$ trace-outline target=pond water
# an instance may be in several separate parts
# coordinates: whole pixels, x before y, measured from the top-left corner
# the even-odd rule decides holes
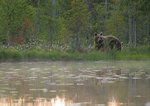
[[[61,61],[57,61],[53,62],[51,61],[49,62],[28,62],[0,63],[0,106],[150,106],[150,61],[101,61],[85,62],[75,61],[77,62],[71,61],[67,62]]]

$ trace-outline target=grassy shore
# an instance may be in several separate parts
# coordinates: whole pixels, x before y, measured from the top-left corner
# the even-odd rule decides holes
[[[3,49],[0,50],[0,61],[23,61],[46,60],[95,60],[112,60],[110,59],[119,60],[150,60],[150,47],[142,46],[144,47],[132,48],[125,48],[120,52],[113,51],[105,52],[95,51],[95,50],[88,52],[84,53],[76,52],[68,52],[52,51],[48,51],[30,50],[26,50],[20,51],[22,50]]]

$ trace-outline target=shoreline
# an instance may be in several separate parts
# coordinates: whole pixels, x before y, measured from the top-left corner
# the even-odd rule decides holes
[[[150,55],[149,51],[147,52],[136,52],[124,51],[112,53],[106,53],[97,51],[86,53],[79,53],[77,52],[73,53],[63,52],[55,51],[49,52],[34,50],[18,51],[20,50],[11,50],[7,49],[5,50],[0,50],[0,62],[7,61],[40,61],[91,61],[108,60],[150,60]]]

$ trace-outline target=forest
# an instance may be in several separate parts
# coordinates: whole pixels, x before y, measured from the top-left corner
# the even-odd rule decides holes
[[[120,54],[119,52],[120,57],[128,52],[131,52],[131,54],[143,56],[145,52],[146,56],[141,59],[150,58],[150,21],[150,4],[149,0],[0,0],[0,59],[10,58],[22,57],[22,53],[26,53],[23,58],[37,57],[40,55],[47,54],[50,58],[65,52],[66,54],[60,57],[63,58],[71,54],[67,54],[75,52],[80,53],[93,53],[100,54],[99,52],[95,51],[94,46],[94,41],[93,39],[95,31],[97,33],[103,32],[104,36],[111,35],[118,37],[123,43],[123,47],[126,53]],[[79,57],[80,54],[75,54],[69,58]],[[81,58],[85,58],[85,54],[81,55]],[[103,53],[101,53],[100,60],[103,55]],[[39,55],[35,56],[37,52]],[[48,58],[45,55],[44,58]]]

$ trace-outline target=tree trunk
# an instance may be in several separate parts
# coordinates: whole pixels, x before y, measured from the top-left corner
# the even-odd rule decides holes
[[[8,48],[11,44],[10,35],[10,31],[11,19],[11,13],[9,13],[10,9],[10,3],[9,1],[7,5],[8,13],[7,11],[8,15],[7,13],[8,20],[8,24],[7,22],[8,28],[7,34],[8,40]]]
[[[90,12],[90,16],[88,22],[89,23],[90,23],[89,25],[88,23],[88,34],[86,35],[88,44],[88,46],[91,45],[90,39],[92,38],[88,35],[91,34],[91,30],[90,25],[91,24],[92,15]],[[91,3],[92,2],[88,1],[88,10],[91,12]]]
[[[77,33],[76,36],[76,48],[79,48],[79,33]]]
[[[49,35],[50,47],[52,47],[52,35],[51,31],[49,31]]]
[[[134,47],[138,46],[137,45],[137,29],[136,20],[134,20],[133,22],[134,28],[133,26],[134,38]]]
[[[57,13],[56,0],[53,0],[54,7],[53,16],[55,16],[56,18]]]
[[[147,30],[148,40],[148,44],[150,44],[150,18],[148,17]]]
[[[9,29],[7,33],[8,41],[8,46],[7,44],[8,48],[10,45],[10,41],[11,43],[10,38],[10,32]]]
[[[75,48],[75,41],[76,37],[74,33],[72,37],[71,47],[74,48]]]
[[[34,34],[36,40],[38,37],[37,33],[39,32],[39,14],[40,16],[39,12],[40,0],[38,0],[37,6],[36,19],[34,23],[34,26],[33,30],[34,28]]]
[[[55,18],[56,19],[57,19],[56,15],[57,17],[57,9],[56,4],[56,0],[53,0],[54,10],[53,11],[53,15]],[[53,33],[53,37],[55,37],[56,33],[56,27],[54,27]]]
[[[129,17],[128,21],[129,23],[129,44],[132,45],[132,20],[130,16]]]
[[[105,0],[105,35],[107,35],[107,23],[108,15],[107,17],[108,5],[108,0]]]

